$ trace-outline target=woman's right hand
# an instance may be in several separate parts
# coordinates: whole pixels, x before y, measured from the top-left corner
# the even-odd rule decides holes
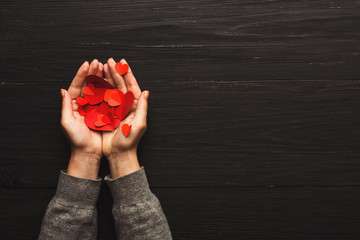
[[[135,98],[132,108],[126,117],[121,122],[118,128],[111,132],[103,132],[102,136],[103,138],[103,152],[109,161],[111,177],[114,179],[126,175],[139,169],[140,168],[137,157],[137,150],[138,144],[146,129],[147,124],[146,117],[147,119],[148,100],[149,92],[147,91],[141,92],[140,88],[130,68],[124,76],[119,75],[115,68],[116,62],[111,57],[104,66],[104,71],[106,78],[112,85],[121,90],[124,94],[128,91],[132,91]],[[126,138],[122,132],[122,127],[125,123],[131,126],[131,131]],[[127,64],[127,63],[123,58],[120,63]]]

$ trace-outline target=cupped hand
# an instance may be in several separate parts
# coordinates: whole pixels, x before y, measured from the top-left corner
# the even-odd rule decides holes
[[[140,88],[132,72],[130,66],[127,73],[123,76],[119,75],[115,68],[116,62],[111,57],[104,66],[104,71],[107,81],[117,88],[121,90],[124,94],[128,91],[132,91],[135,98],[132,108],[127,115],[121,122],[119,127],[112,132],[102,132],[102,151],[109,161],[110,170],[112,178],[120,177],[135,171],[140,168],[137,157],[137,148],[140,140],[146,130],[147,124],[146,118],[147,118],[148,101],[149,92],[147,91],[141,92]],[[124,123],[132,126],[129,134],[126,138],[121,130]],[[124,59],[120,60],[123,64],[127,63]]]
[[[61,89],[62,100],[62,106],[61,127],[71,146],[71,155],[67,171],[68,174],[78,177],[93,179],[97,179],[100,162],[102,155],[102,137],[101,132],[97,132],[89,129],[86,125],[82,117],[78,112],[78,105],[75,99],[81,95],[81,91],[85,84],[84,80],[87,75],[97,75],[102,77],[103,71],[103,64],[99,63],[96,59],[90,64],[85,61],[79,69],[68,90]]]

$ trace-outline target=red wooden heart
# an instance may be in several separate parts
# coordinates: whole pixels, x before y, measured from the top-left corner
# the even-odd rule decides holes
[[[89,85],[88,83],[88,86],[83,88],[83,93],[86,95],[95,95],[95,88],[94,84],[90,83]]]
[[[129,68],[128,64],[122,64],[121,62],[117,62],[119,63],[116,63],[115,68],[117,72],[121,75],[124,75],[126,72],[127,74],[127,72]]]
[[[123,124],[122,129],[122,131],[125,137],[127,137],[129,134],[131,129],[131,125],[125,124]]]
[[[124,96],[124,97],[123,101],[121,105],[115,108],[115,113],[117,117],[121,120],[123,120],[128,113],[131,109],[134,101],[134,96],[132,92],[130,91],[128,91]]]
[[[76,100],[76,102],[80,105],[78,106],[83,106],[87,104],[89,101],[90,100],[81,97],[77,97]]]

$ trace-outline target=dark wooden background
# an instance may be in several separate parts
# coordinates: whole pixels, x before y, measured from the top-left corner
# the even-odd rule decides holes
[[[46,207],[55,192],[59,171],[66,168],[69,155],[69,147],[60,130],[60,88],[66,88],[83,61],[97,58],[104,63],[110,56],[118,60],[123,57],[129,62],[142,88],[150,90],[149,127],[140,145],[139,154],[141,165],[145,165],[152,190],[160,199],[175,239],[360,239],[360,94],[360,27],[360,1],[351,0],[335,1],[324,0],[312,1],[241,0],[207,1],[154,0],[124,1],[107,0],[89,1],[0,0],[0,93],[1,99],[0,194],[0,239],[36,239]],[[116,239],[111,212],[112,199],[108,188],[104,185],[98,202],[99,222],[98,239]],[[104,177],[109,171],[104,158],[99,176]]]

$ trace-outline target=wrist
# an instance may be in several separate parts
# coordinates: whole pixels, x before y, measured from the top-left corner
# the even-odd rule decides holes
[[[119,153],[112,154],[108,157],[110,172],[111,178],[114,179],[127,175],[140,169],[140,167],[137,156],[136,150],[134,151],[130,151]]]
[[[77,177],[81,178],[92,179],[97,180],[98,178],[99,167],[100,167],[101,156],[91,153],[87,153],[76,151],[72,151],[70,158],[70,159],[67,170],[67,174]]]

